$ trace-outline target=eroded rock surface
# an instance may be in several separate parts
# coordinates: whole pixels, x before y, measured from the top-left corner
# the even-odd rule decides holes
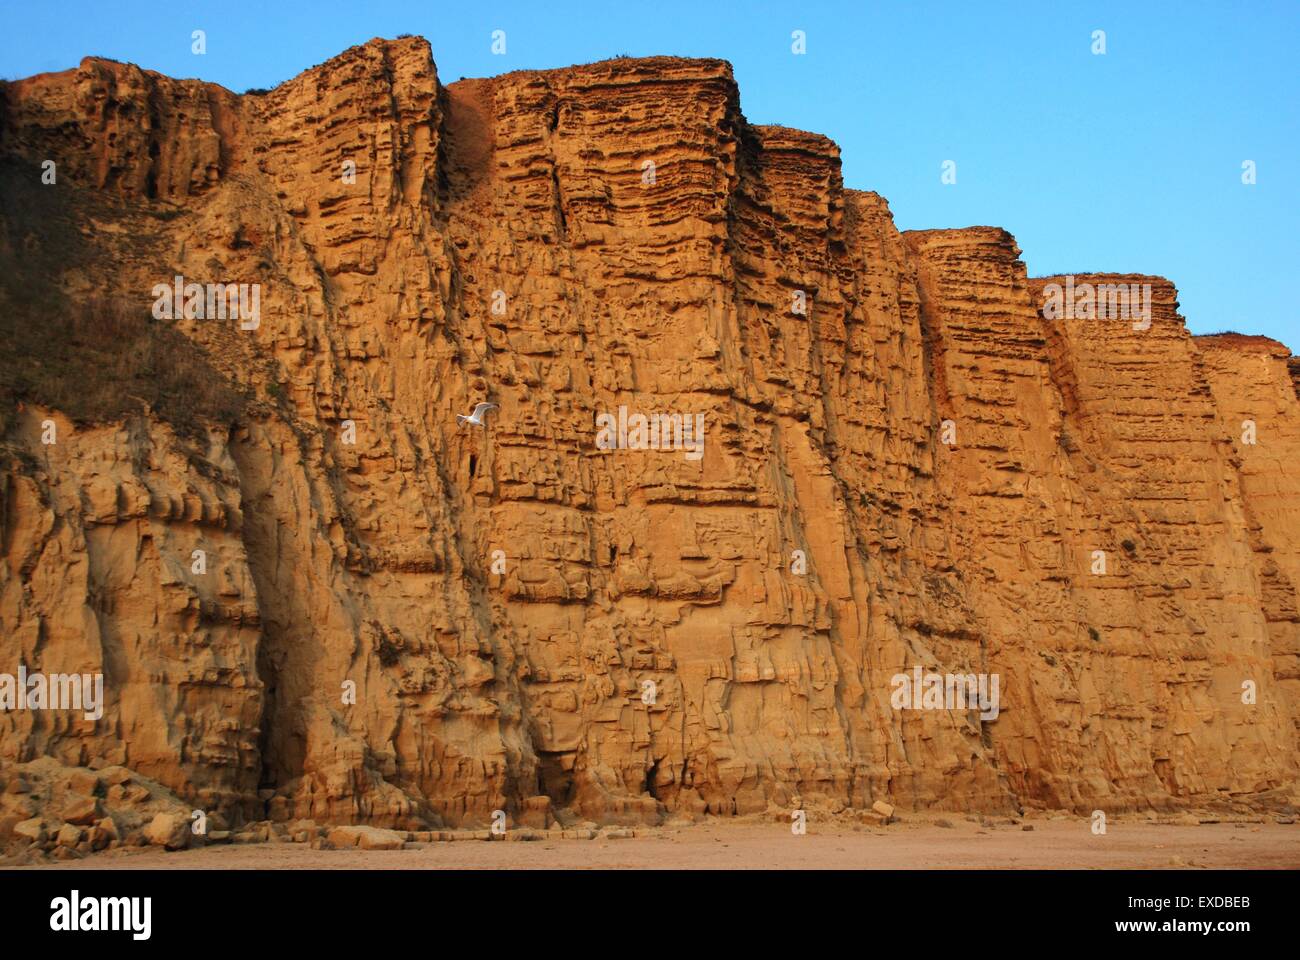
[[[728,64],[714,60],[624,60],[440,86],[426,41],[412,38],[358,46],[263,95],[243,95],[102,60],[6,85],[0,122],[6,262],[53,272],[73,300],[96,290],[148,312],[156,283],[260,283],[260,321],[172,320],[248,398],[240,417],[177,426],[147,412],[99,424],[26,400],[9,418],[1,493],[0,670],[103,673],[104,713],[0,712],[0,757],[10,765],[49,756],[71,766],[122,765],[233,823],[298,820],[402,829],[488,825],[496,809],[520,823],[630,823],[792,809],[1107,810],[1283,806],[1295,800],[1300,687],[1300,415],[1294,359],[1272,340],[1190,337],[1168,280],[1125,276],[1152,289],[1150,328],[1104,319],[1049,319],[1010,234],[992,227],[898,233],[882,197],[842,188],[837,146],[816,134],[746,123]],[[1000,677],[997,719],[973,710],[897,710],[891,679],[914,669]],[[598,415],[703,415],[704,451],[598,449]],[[455,417],[486,398],[500,405],[484,429],[457,428]],[[27,824],[36,807],[22,802],[0,825]],[[39,184],[44,160],[56,161],[58,184]]]

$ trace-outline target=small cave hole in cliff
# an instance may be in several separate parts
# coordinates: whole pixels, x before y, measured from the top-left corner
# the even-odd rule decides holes
[[[656,800],[660,799],[658,798],[655,781],[660,764],[660,760],[656,759],[654,763],[649,766],[646,771],[644,787],[645,793]]]
[[[572,802],[574,783],[573,771],[565,769],[561,754],[544,751],[537,751],[540,762],[538,772],[539,792],[549,797],[553,805],[559,807],[566,807]]]

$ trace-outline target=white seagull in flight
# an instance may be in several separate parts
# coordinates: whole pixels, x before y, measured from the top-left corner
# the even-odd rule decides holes
[[[458,414],[456,417],[458,428],[466,424],[471,424],[475,426],[484,426],[483,417],[486,412],[494,409],[498,409],[498,404],[486,402],[480,402],[475,408],[472,414],[468,416]]]

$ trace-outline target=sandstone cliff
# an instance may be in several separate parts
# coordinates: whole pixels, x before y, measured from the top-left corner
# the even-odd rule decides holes
[[[29,371],[8,396],[0,505],[0,670],[103,673],[103,717],[53,711],[0,712],[0,759],[128,770],[229,821],[306,819],[414,828],[485,824],[498,808],[520,821],[654,822],[665,817],[865,808],[882,799],[908,810],[1269,808],[1295,801],[1300,687],[1300,411],[1289,351],[1270,340],[1189,336],[1171,283],[1155,276],[1091,279],[1150,285],[1150,328],[1103,319],[1050,320],[1011,235],[992,227],[899,233],[882,197],[843,188],[837,146],[816,134],[746,123],[728,63],[714,60],[623,60],[440,85],[426,41],[411,38],[360,45],[263,95],[243,95],[102,60],[6,85],[0,105],[5,314],[31,330],[98,297],[148,317],[156,283],[259,283],[260,321],[167,319],[207,366],[109,416],[83,402],[102,367],[10,354],[2,362]],[[1001,677],[1000,712],[898,709],[891,702],[891,677],[914,669]],[[598,449],[597,416],[629,411],[704,416],[704,451]],[[500,405],[484,429],[457,428],[455,417],[486,398]],[[191,396],[220,380],[240,401],[218,411]],[[27,800],[0,822],[9,829],[40,805]]]

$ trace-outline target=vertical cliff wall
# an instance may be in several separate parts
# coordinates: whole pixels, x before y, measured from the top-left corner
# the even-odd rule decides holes
[[[37,711],[0,713],[0,757],[127,766],[229,816],[410,825],[486,823],[493,810],[628,822],[891,802],[907,808],[1125,810],[1274,805],[1293,795],[1297,770],[1297,398],[1281,345],[1189,337],[1168,280],[1124,277],[1152,288],[1150,325],[1045,314],[1045,280],[1028,280],[1013,237],[993,227],[898,233],[882,197],[842,188],[837,146],[816,134],[746,123],[728,64],[718,60],[632,59],[440,85],[426,42],[412,38],[358,46],[265,94],[243,96],[101,60],[5,86],[1,138],[6,311],[26,324],[101,296],[147,315],[158,283],[259,283],[260,320],[167,319],[241,398],[237,413],[171,415],[167,398],[108,417],[53,409],[38,377],[13,393],[4,450],[0,671],[103,672],[107,704],[97,721]],[[1000,678],[999,711],[898,708],[894,677],[914,670]],[[621,411],[704,423],[702,449],[601,449],[599,417]],[[481,399],[500,404],[480,430],[455,423]],[[40,184],[44,160],[56,161],[57,184]],[[1239,442],[1244,419],[1257,423],[1256,444]]]

